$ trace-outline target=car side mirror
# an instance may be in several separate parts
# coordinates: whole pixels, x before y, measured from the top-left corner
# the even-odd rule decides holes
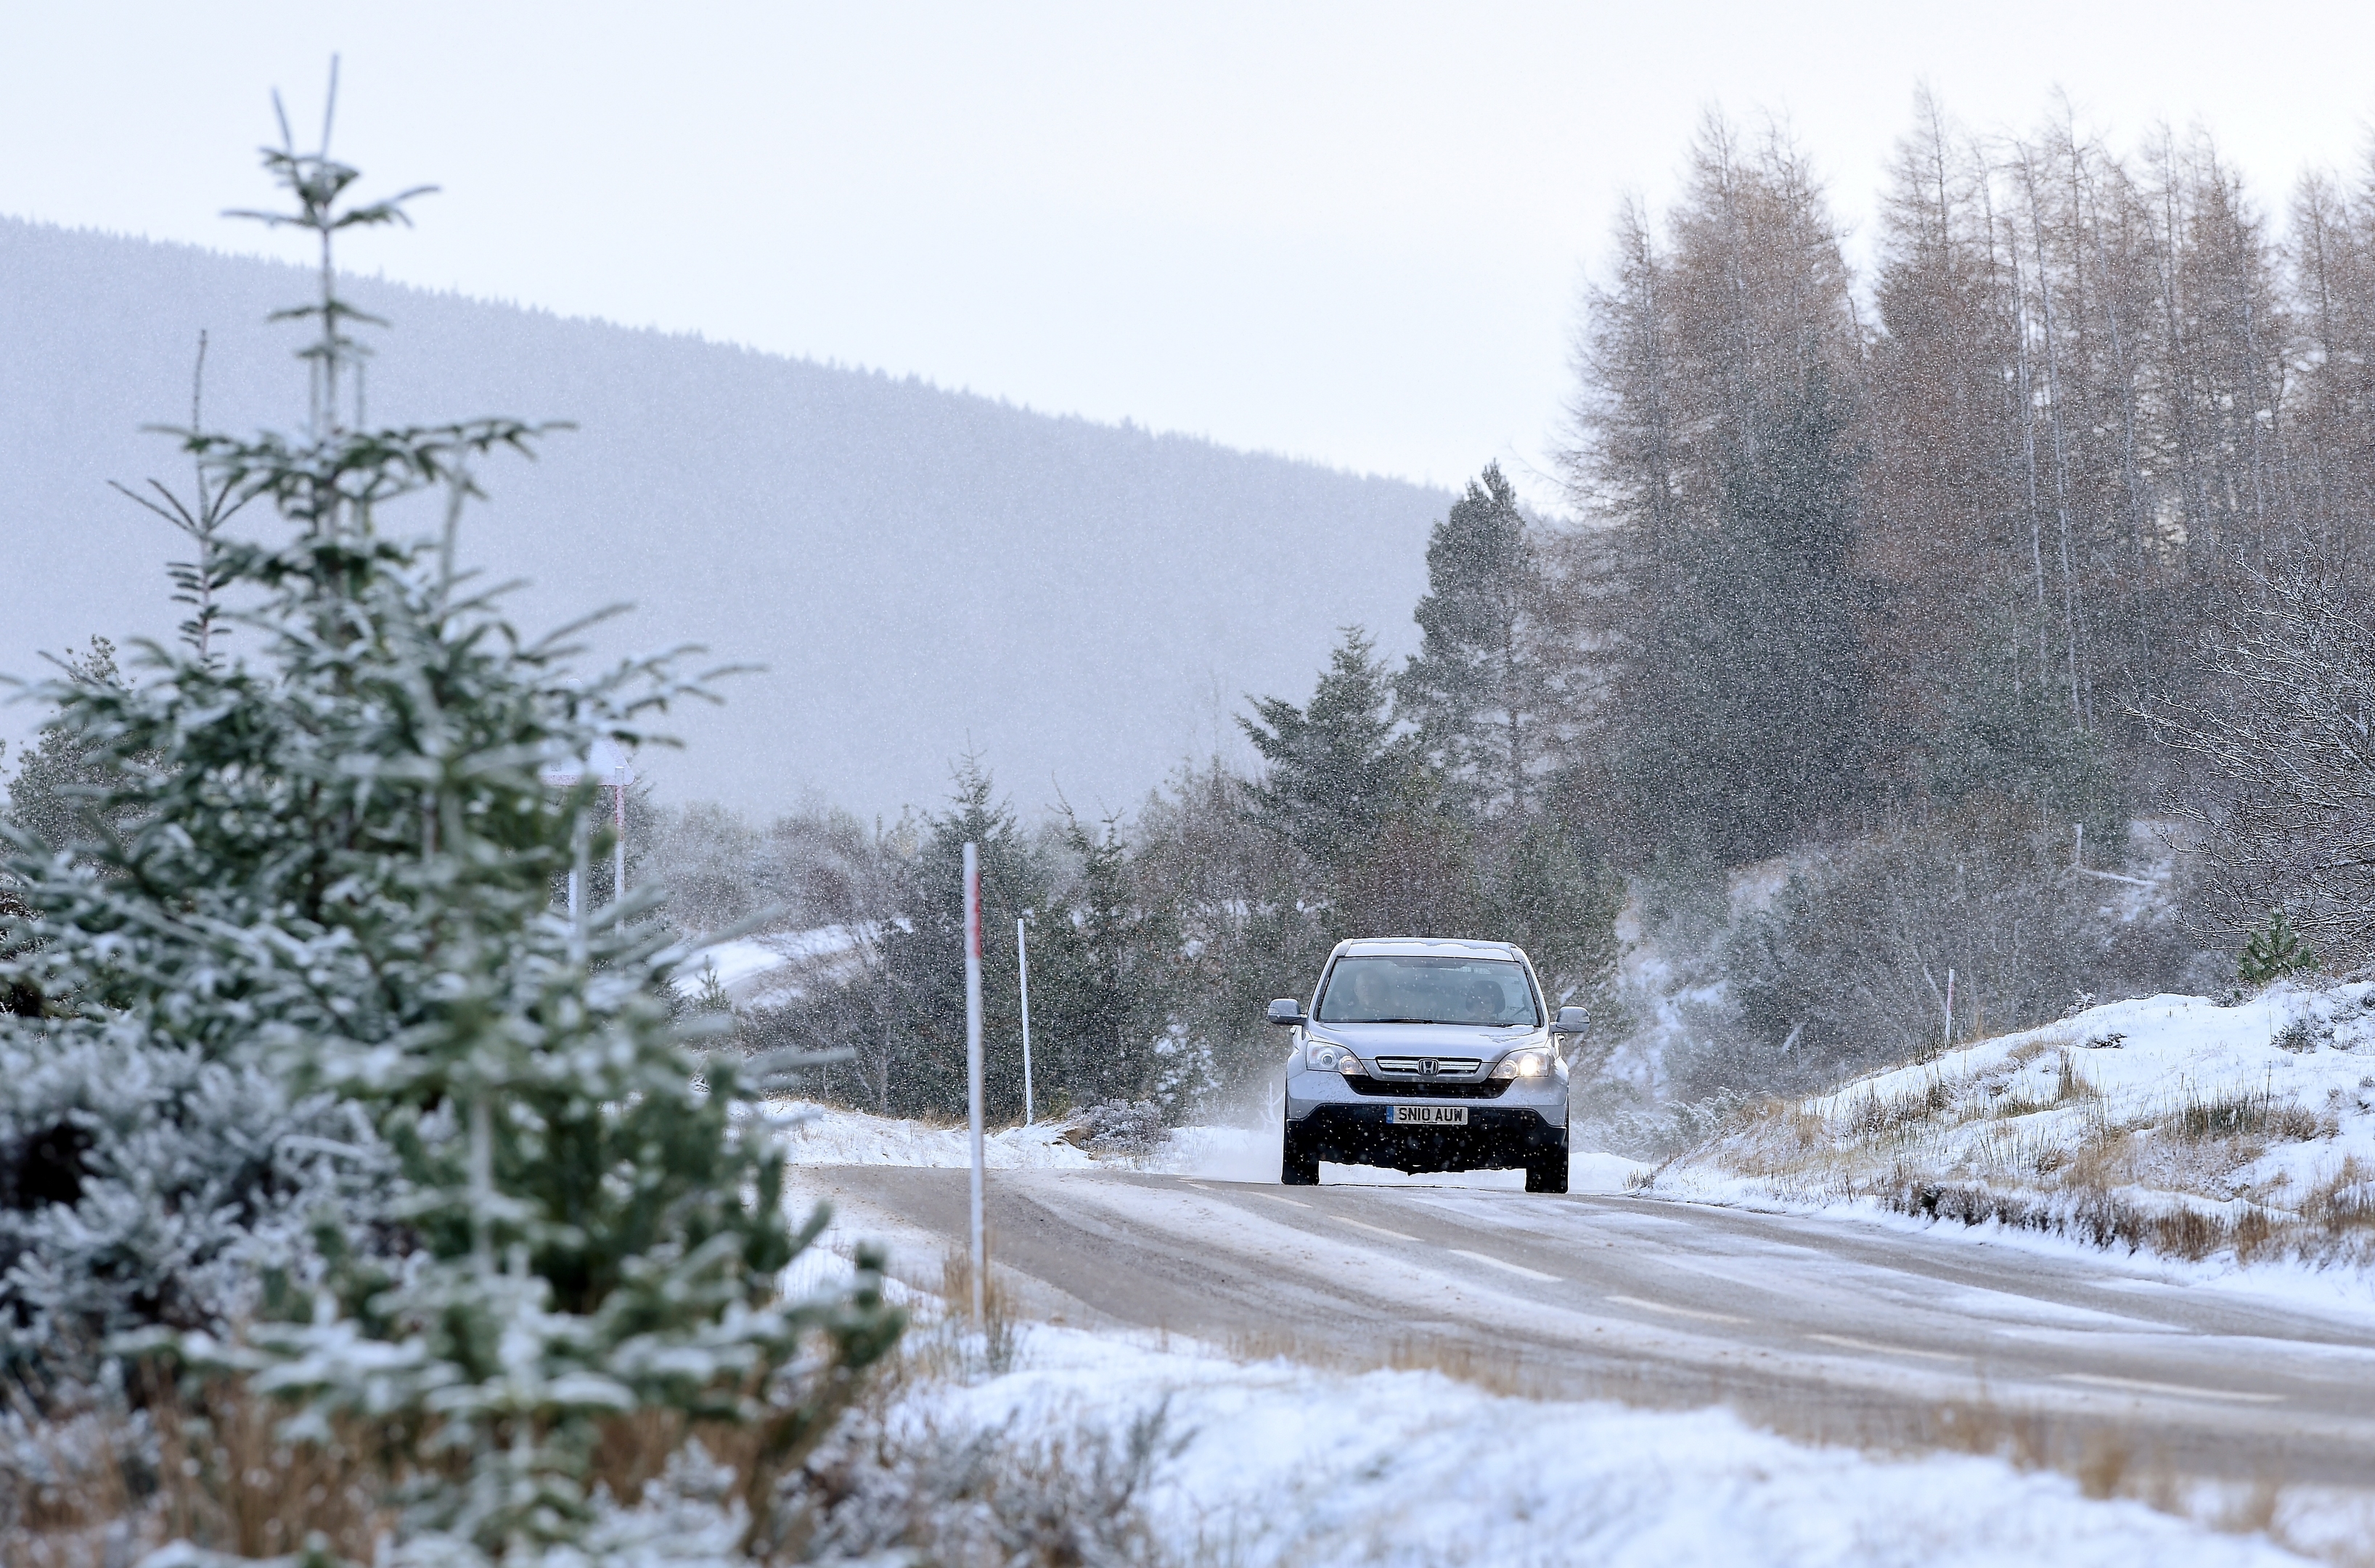
[[[1578,1035],[1588,1032],[1589,1028],[1586,1009],[1581,1007],[1560,1007],[1551,1032],[1555,1034]]]
[[[1268,1021],[1274,1025],[1295,1026],[1307,1022],[1300,1003],[1293,998],[1280,998],[1270,1003],[1267,1011]]]

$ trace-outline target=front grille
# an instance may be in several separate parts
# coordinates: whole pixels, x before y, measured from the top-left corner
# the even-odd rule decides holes
[[[1377,1070],[1382,1074],[1395,1076],[1438,1076],[1446,1078],[1471,1078],[1480,1073],[1483,1064],[1477,1058],[1449,1057],[1424,1058],[1413,1056],[1379,1056],[1375,1059]],[[1431,1073],[1426,1064],[1430,1062],[1435,1063]]]
[[[1358,1094],[1403,1098],[1452,1098],[1468,1099],[1498,1098],[1509,1086],[1508,1081],[1477,1081],[1387,1080],[1366,1076],[1349,1076],[1344,1079],[1345,1085]]]

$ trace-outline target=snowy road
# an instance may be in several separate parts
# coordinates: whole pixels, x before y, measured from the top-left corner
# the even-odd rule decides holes
[[[1022,1315],[1082,1326],[1159,1328],[1259,1352],[1311,1353],[1343,1362],[1487,1368],[1495,1385],[1566,1398],[1609,1396],[1661,1406],[1723,1402],[1793,1435],[1887,1449],[1954,1445],[1953,1423],[1995,1423],[2012,1446],[2066,1466],[2097,1463],[2219,1480],[2361,1486],[2375,1470],[2375,1317],[2182,1281],[2149,1261],[2105,1255],[2059,1256],[1956,1234],[1621,1197],[1545,1197],[1450,1188],[1329,1186],[1295,1189],[1117,1171],[995,1172],[988,1214],[999,1280]],[[799,1191],[833,1201],[842,1235],[889,1241],[895,1272],[930,1288],[941,1256],[965,1234],[963,1172],[877,1165],[802,1167]]]

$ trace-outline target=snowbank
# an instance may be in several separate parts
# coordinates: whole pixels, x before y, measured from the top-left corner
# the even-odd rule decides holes
[[[2231,1007],[2198,997],[2156,996],[2097,1007],[2056,1024],[1997,1038],[1858,1080],[1826,1096],[1760,1108],[1729,1131],[1655,1173],[1650,1191],[1726,1202],[1766,1197],[1798,1204],[1874,1203],[1915,1215],[2002,1223],[2193,1257],[2375,1262],[2375,986],[2360,984],[2310,990],[2286,984]]]
[[[801,984],[842,977],[874,935],[872,928],[833,925],[792,932],[750,936],[713,944],[691,954],[675,970],[675,985],[687,996],[697,995],[711,974],[735,1003],[764,1005],[797,996]]]
[[[1048,1326],[1022,1328],[1015,1371],[971,1384],[923,1384],[894,1410],[894,1420],[998,1432],[1001,1447],[1123,1428],[1139,1413],[1163,1404],[1173,1452],[1140,1501],[1178,1560],[1265,1565],[1597,1563],[1617,1568],[1682,1563],[1916,1565],[1932,1568],[2049,1564],[2274,1565],[2305,1561],[2260,1539],[2220,1534],[2136,1503],[2087,1501],[2071,1480],[1981,1457],[1876,1458],[1849,1449],[1807,1447],[1750,1428],[1720,1409],[1681,1413],[1498,1397],[1435,1373],[1337,1373],[1278,1361],[1247,1364],[1174,1341],[1168,1348]]]
[[[1079,1168],[1100,1164],[1220,1181],[1276,1183],[1280,1173],[1280,1145],[1277,1126],[1194,1126],[1175,1129],[1159,1148],[1143,1155],[1093,1155],[1069,1141],[1064,1123],[1040,1123],[1034,1126],[994,1129],[985,1139],[986,1164],[991,1169]],[[875,1164],[961,1169],[969,1164],[969,1141],[963,1126],[941,1125],[804,1102],[778,1102],[770,1114],[786,1134],[795,1164]],[[1517,1170],[1411,1175],[1377,1168],[1325,1164],[1321,1175],[1327,1185],[1453,1186],[1521,1191],[1524,1175]],[[1620,1155],[1581,1150],[1571,1158],[1572,1192],[1618,1192],[1647,1177],[1649,1167]]]
[[[780,1102],[770,1106],[771,1116],[785,1133],[794,1164],[874,1164],[962,1169],[970,1165],[969,1138],[964,1126],[945,1126],[795,1102]],[[1081,1168],[1095,1163],[1090,1155],[1065,1140],[1064,1126],[1042,1122],[1030,1127],[1010,1127],[991,1132],[985,1138],[985,1163],[991,1169]]]

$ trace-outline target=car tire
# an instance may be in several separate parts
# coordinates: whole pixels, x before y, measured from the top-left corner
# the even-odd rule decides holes
[[[1306,1149],[1306,1142],[1290,1122],[1283,1128],[1281,1181],[1283,1185],[1317,1185],[1319,1179],[1317,1157]]]
[[[1525,1190],[1530,1193],[1566,1194],[1569,1187],[1569,1163],[1567,1148],[1564,1141],[1554,1148],[1529,1155],[1525,1163]]]

